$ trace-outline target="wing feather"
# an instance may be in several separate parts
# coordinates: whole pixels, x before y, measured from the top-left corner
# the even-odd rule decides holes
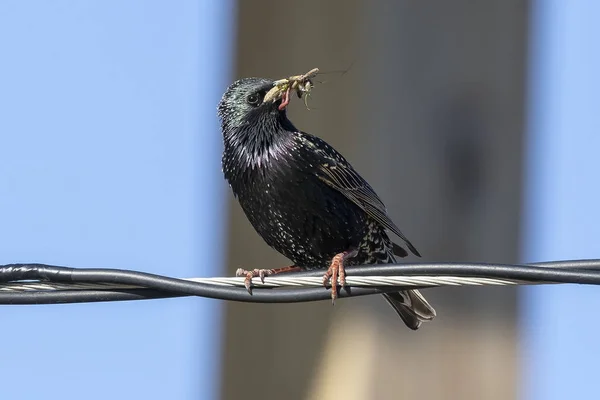
[[[385,206],[379,197],[371,187],[352,167],[349,163],[337,161],[330,158],[327,163],[322,163],[319,167],[319,178],[331,187],[339,191],[362,209],[372,218],[377,222],[403,240],[412,253],[420,257],[421,255],[412,244],[388,216]],[[394,252],[398,253],[399,251],[396,247]]]

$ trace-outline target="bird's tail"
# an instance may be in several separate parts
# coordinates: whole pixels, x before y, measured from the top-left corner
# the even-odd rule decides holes
[[[407,326],[412,330],[416,330],[421,326],[422,322],[431,321],[436,315],[435,310],[418,290],[407,290],[398,292],[384,294],[385,298],[398,314]]]

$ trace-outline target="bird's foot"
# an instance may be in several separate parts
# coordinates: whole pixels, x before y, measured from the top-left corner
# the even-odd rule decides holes
[[[359,252],[356,250],[350,250],[338,254],[334,256],[330,265],[323,277],[323,284],[326,288],[331,278],[331,292],[332,304],[334,304],[338,294],[337,288],[338,282],[341,287],[346,287],[344,261],[355,256]]]
[[[263,284],[265,281],[265,277],[276,274],[284,272],[291,272],[300,270],[300,268],[295,266],[290,266],[286,267],[272,269],[260,269],[246,270],[241,268],[237,269],[236,273],[236,277],[245,277],[244,284],[245,287],[250,294],[252,294],[252,279],[258,276]]]

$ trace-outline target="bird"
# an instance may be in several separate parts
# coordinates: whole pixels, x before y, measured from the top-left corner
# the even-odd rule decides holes
[[[276,96],[271,95],[276,81],[267,78],[251,77],[236,80],[226,90],[219,101],[217,109],[223,141],[222,172],[234,195],[253,228],[268,245],[293,262],[291,266],[272,269],[237,270],[236,276],[246,276],[246,287],[251,294],[251,279],[289,271],[321,269],[326,271],[323,278],[325,286],[330,279],[332,302],[337,296],[337,282],[345,286],[345,266],[396,263],[396,257],[408,257],[407,249],[391,241],[388,231],[397,236],[411,253],[420,258],[419,252],[388,216],[385,205],[373,189],[338,151],[318,137],[297,129],[287,116],[289,90]],[[417,289],[382,294],[410,330],[415,330],[436,316],[435,310]]]

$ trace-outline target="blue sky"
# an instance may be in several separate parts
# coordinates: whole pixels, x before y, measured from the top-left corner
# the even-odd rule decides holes
[[[162,1],[15,1],[0,1],[0,110],[0,222],[0,263],[37,262],[74,266],[127,268],[176,276],[212,276],[222,274],[223,197],[226,193],[220,170],[220,135],[214,108],[230,77],[232,2]],[[218,389],[220,302],[194,298],[121,303],[2,307],[0,339],[5,344],[0,369],[3,380],[2,398],[35,398],[86,399],[129,398],[214,398]]]
[[[600,189],[598,185],[600,173],[600,115],[597,96],[600,91],[600,53],[598,49],[600,3],[592,0],[585,1],[535,0],[532,9],[532,35],[531,46],[528,173],[524,244],[524,257],[530,261],[588,258],[598,258],[600,231]],[[524,289],[521,304],[522,398],[536,400],[588,398],[597,391],[597,356],[600,350],[598,339],[600,324],[594,314],[600,307],[600,294],[597,287],[570,285]]]

